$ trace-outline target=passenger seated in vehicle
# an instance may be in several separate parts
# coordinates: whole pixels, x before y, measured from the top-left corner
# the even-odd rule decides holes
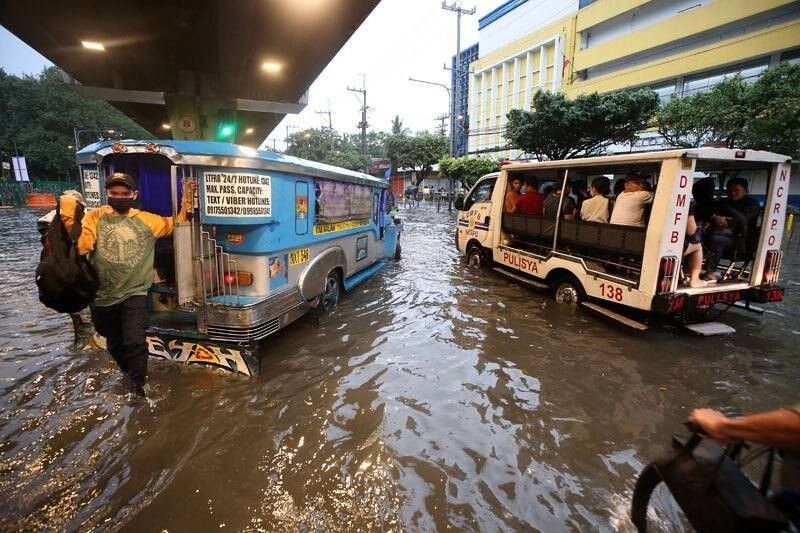
[[[580,209],[580,219],[586,221],[593,222],[608,223],[611,211],[611,201],[607,196],[610,190],[610,180],[604,176],[600,176],[593,180],[590,187],[591,198],[584,201]]]
[[[531,215],[540,216],[544,214],[543,205],[545,198],[545,196],[537,191],[535,180],[531,179],[526,180],[524,193],[518,198],[516,206],[516,212],[526,215]]]
[[[715,207],[714,197],[715,185],[715,180],[711,177],[701,179],[694,183],[692,190],[692,194],[694,202],[694,216],[700,233],[704,234],[711,220]]]
[[[709,232],[706,236],[705,243],[708,251],[706,269],[708,279],[720,279],[720,275],[716,271],[719,260],[727,253],[733,251],[741,253],[746,251],[748,239],[755,234],[760,208],[758,201],[748,195],[748,184],[745,179],[733,177],[727,181],[727,198],[717,204],[714,214],[711,218]]]
[[[610,224],[616,224],[645,227],[645,210],[648,205],[652,203],[654,197],[653,193],[646,190],[646,179],[641,173],[632,173],[625,179],[624,191],[616,198],[613,210],[610,219]]]
[[[522,183],[520,178],[512,178],[510,184],[509,189],[506,193],[504,203],[504,212],[512,212],[516,211],[517,201],[520,195],[519,193]]]
[[[576,211],[580,212],[583,202],[589,198],[589,194],[588,194],[583,180],[576,180],[571,183],[570,190],[570,195],[576,204]]]
[[[543,203],[543,214],[546,216],[556,218],[557,216],[559,205],[562,194],[562,190],[560,188],[553,191],[553,193],[546,196]],[[574,201],[568,194],[564,194],[561,209],[561,214],[565,219],[570,220],[575,218],[576,206]]]

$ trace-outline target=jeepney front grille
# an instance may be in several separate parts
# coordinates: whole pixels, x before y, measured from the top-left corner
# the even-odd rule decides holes
[[[233,342],[253,342],[264,338],[279,330],[281,323],[281,318],[280,316],[262,323],[251,326],[239,326],[215,324],[207,324],[207,335],[214,340]]]

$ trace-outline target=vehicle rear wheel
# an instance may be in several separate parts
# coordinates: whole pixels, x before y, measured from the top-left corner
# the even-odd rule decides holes
[[[321,307],[323,311],[328,312],[332,311],[337,307],[341,294],[341,283],[339,275],[337,271],[331,271],[327,275],[323,294],[321,296]]]
[[[573,276],[566,276],[558,279],[554,284],[554,298],[556,303],[568,305],[577,305],[586,299],[586,294],[581,284]]]
[[[467,263],[471,268],[478,269],[483,269],[487,268],[487,261],[486,256],[483,250],[479,245],[474,244],[467,250]]]

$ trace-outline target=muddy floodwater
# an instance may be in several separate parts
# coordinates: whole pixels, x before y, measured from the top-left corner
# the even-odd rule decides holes
[[[149,405],[129,401],[111,358],[103,351],[74,349],[69,318],[46,310],[38,301],[32,276],[40,249],[34,223],[40,212],[20,208],[0,211],[0,530],[247,531],[516,531],[632,530],[627,515],[635,477],[643,465],[663,452],[693,406],[713,406],[732,413],[766,409],[796,401],[800,392],[800,247],[796,241],[788,246],[782,279],[787,298],[761,317],[730,311],[723,319],[739,331],[732,337],[701,339],[670,327],[634,334],[580,310],[555,305],[548,296],[498,277],[470,270],[453,247],[454,216],[425,206],[400,213],[404,219],[403,258],[345,296],[332,316],[309,315],[263,343],[261,376],[248,379],[151,359]],[[683,530],[675,505],[663,491],[655,496],[655,525],[663,530]]]

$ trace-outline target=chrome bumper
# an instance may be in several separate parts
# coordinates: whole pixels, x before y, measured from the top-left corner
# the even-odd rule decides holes
[[[206,305],[206,316],[207,334],[211,339],[230,342],[243,343],[258,341],[277,331],[306,312],[310,308],[309,304],[302,299],[298,290],[294,288],[270,296],[253,304],[238,306],[210,303]]]

